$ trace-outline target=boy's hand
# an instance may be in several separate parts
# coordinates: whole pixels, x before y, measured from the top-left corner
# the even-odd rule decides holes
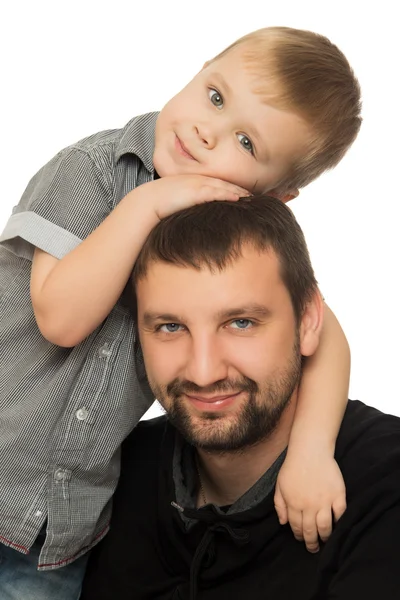
[[[300,541],[304,540],[307,548],[311,553],[319,552],[319,537],[324,543],[332,533],[332,513],[336,523],[346,509],[346,496],[345,487],[341,472],[336,461],[331,454],[295,455],[289,453],[280,471],[277,482],[274,501],[279,520],[282,525],[289,522],[296,539]]]
[[[154,210],[158,219],[160,220],[180,210],[196,204],[218,200],[236,201],[241,197],[252,195],[246,190],[236,185],[216,178],[199,175],[179,175],[177,176],[164,177],[154,181],[149,182],[140,186],[131,192],[132,196],[144,205],[144,207]]]

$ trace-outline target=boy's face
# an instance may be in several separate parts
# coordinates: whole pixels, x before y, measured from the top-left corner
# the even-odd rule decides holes
[[[186,87],[168,102],[162,110],[157,120],[155,136],[154,166],[160,176],[187,174],[197,174],[216,177],[236,184],[254,193],[272,191],[286,174],[293,161],[307,152],[312,132],[306,122],[296,114],[278,109],[266,103],[265,98],[253,91],[259,84],[255,75],[250,72],[243,60],[244,47],[239,45],[216,61],[205,66]],[[297,195],[297,190],[290,190],[289,198]],[[271,94],[275,90],[271,82]]]

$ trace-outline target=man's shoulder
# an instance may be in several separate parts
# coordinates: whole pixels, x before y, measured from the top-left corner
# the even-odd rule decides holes
[[[344,476],[347,487],[354,488],[360,491],[370,484],[376,484],[381,481],[391,478],[397,487],[400,496],[400,418],[393,415],[386,414],[359,401],[349,400],[336,445],[336,458]]]
[[[150,460],[159,458],[159,452],[166,434],[168,421],[165,415],[147,420],[140,421],[123,443],[122,448],[122,455],[124,461]]]
[[[374,439],[385,437],[396,437],[400,436],[400,418],[396,416],[382,412],[376,408],[367,405],[358,400],[349,400],[345,413],[338,439],[338,446],[344,446],[350,442],[353,444],[358,441],[364,444]]]
[[[145,419],[141,420],[132,432],[131,435],[137,437],[142,437],[154,436],[158,437],[162,436],[168,421],[165,413],[163,415],[149,419]]]

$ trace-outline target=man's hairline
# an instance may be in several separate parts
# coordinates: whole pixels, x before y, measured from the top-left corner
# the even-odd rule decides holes
[[[160,257],[151,256],[146,262],[143,272],[137,279],[135,276],[135,268],[132,272],[131,280],[135,288],[138,283],[147,277],[149,269],[152,265],[159,264],[163,264],[177,267],[190,269],[199,272],[206,269],[211,273],[225,271],[229,266],[234,264],[239,259],[243,257],[243,250],[246,246],[251,248],[260,254],[271,254],[276,257],[279,268],[281,265],[281,261],[278,254],[273,247],[272,243],[263,249],[258,248],[257,245],[250,240],[243,240],[237,248],[237,255],[228,258],[223,266],[219,268],[216,263],[208,263],[204,260],[202,260],[198,267],[182,260],[182,262],[174,262],[166,260]],[[281,281],[289,293],[289,291],[283,279],[279,269],[279,274]]]

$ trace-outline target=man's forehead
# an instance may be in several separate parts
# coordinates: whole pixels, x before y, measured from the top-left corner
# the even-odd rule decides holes
[[[173,313],[178,305],[186,308],[218,315],[225,311],[236,312],[244,307],[249,307],[260,312],[270,310],[270,305],[282,299],[287,292],[280,275],[279,262],[275,253],[271,251],[262,252],[249,248],[243,248],[242,255],[229,261],[223,268],[203,266],[197,270],[194,266],[179,265],[153,260],[148,266],[146,275],[138,281],[136,288],[139,307],[153,313]]]
[[[207,275],[217,278],[226,275],[239,276],[245,271],[261,269],[266,276],[279,275],[280,271],[280,261],[273,247],[259,248],[250,241],[245,241],[238,247],[230,248],[224,256],[217,257],[209,255],[194,257],[193,262],[191,252],[185,257],[176,256],[174,260],[166,260],[152,256],[146,264],[146,271],[137,284],[145,280],[163,281],[167,283],[172,276],[182,276],[201,277]]]

